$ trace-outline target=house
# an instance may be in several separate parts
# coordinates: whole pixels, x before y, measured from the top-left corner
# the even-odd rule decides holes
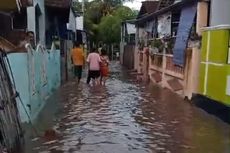
[[[136,40],[137,42],[136,35],[137,37],[136,30],[135,24],[136,26],[135,20],[127,20],[129,21],[124,21],[121,26],[121,34],[120,53],[121,63],[128,68],[131,69],[137,70],[138,67],[137,62],[137,49],[135,44]],[[154,12],[157,8],[159,4],[159,2],[157,1],[152,1],[148,0],[150,1],[144,1],[143,0],[142,5],[138,14],[137,19],[141,18],[144,16],[146,16]]]
[[[136,20],[137,32],[137,39],[136,44],[137,48],[137,57],[135,60],[136,64],[135,65],[139,74],[141,74],[141,80],[149,80],[161,86],[169,89],[177,93],[183,97],[187,97],[191,100],[193,93],[198,92],[198,78],[200,54],[200,40],[201,28],[208,25],[208,11],[209,2],[205,1],[191,0],[173,1],[175,0],[160,0],[158,7],[153,13],[142,16]]]
[[[67,23],[69,23],[71,3],[71,0],[45,0],[46,18],[46,31],[47,45],[51,47],[51,43],[55,36],[59,37],[62,40],[66,40],[70,38],[71,37],[69,33],[68,34]],[[63,52],[62,50],[61,52]]]
[[[16,1],[11,0],[6,2],[1,2],[0,7],[0,18],[3,22],[0,23],[0,44],[3,49],[8,52],[8,56],[14,77],[16,88],[23,102],[18,104],[20,116],[22,122],[28,122],[30,119],[34,121],[41,110],[42,110],[46,103],[47,98],[61,85],[61,76],[68,75],[68,70],[71,71],[70,64],[65,64],[71,60],[67,60],[67,54],[72,46],[72,36],[75,31],[71,32],[67,29],[67,23],[69,23],[71,18],[75,24],[75,17],[70,16],[71,0],[14,0]],[[63,73],[61,64],[69,66],[65,68]],[[61,57],[66,58],[66,61],[62,62]],[[27,114],[29,114],[29,119],[27,115]]]
[[[229,57],[230,49],[230,20],[228,15],[226,15],[230,13],[229,6],[230,8],[230,1],[226,0],[214,1],[216,0],[210,0],[210,15],[209,22],[210,22],[209,26],[203,29],[202,36],[202,47],[201,51],[200,72],[198,80],[199,80],[199,87],[197,95],[194,99],[195,103],[202,108],[206,110],[210,113],[214,114],[218,116],[225,121],[230,123],[230,76],[230,67],[229,65],[230,61]]]
[[[0,16],[1,21],[2,21],[0,25],[0,46],[6,51],[20,51],[24,50],[25,52],[25,48],[24,45],[26,41],[30,41],[27,39],[29,39],[27,33],[27,22],[26,18],[27,14],[27,10],[26,12],[27,7],[32,5],[32,1],[30,0],[25,0],[21,1],[11,0],[11,2],[5,1],[1,2],[0,7],[1,7]]]

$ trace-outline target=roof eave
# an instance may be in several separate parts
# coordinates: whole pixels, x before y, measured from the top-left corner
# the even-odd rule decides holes
[[[154,17],[158,17],[157,16],[173,10],[176,9],[184,7],[188,5],[190,5],[196,2],[201,1],[199,0],[184,0],[180,2],[179,2],[169,6],[169,7],[164,8],[155,12],[142,17],[143,18],[139,18],[136,20],[136,24],[143,24],[143,22],[146,22],[153,19]]]

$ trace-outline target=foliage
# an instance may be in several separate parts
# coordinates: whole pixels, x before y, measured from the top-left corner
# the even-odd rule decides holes
[[[91,1],[85,1],[84,16],[84,27],[87,32],[88,32],[89,36],[89,40],[97,45],[99,42],[103,42],[109,44],[114,43],[118,43],[120,40],[120,36],[121,22],[125,20],[132,19],[137,15],[137,12],[132,10],[129,8],[122,5],[123,1],[125,0],[95,0]],[[80,2],[75,2],[74,7],[75,11],[81,12],[82,11],[81,4]]]
[[[151,44],[152,49],[153,48],[157,48],[159,52],[163,52],[164,46],[164,45],[161,40],[162,39],[154,39]]]
[[[120,7],[115,8],[112,14],[110,15],[104,16],[101,20],[100,24],[98,26],[98,35],[99,33],[98,38],[99,36],[98,40],[104,42],[108,44],[115,43],[119,43],[120,41],[120,36],[121,30],[120,32],[121,26],[121,22],[125,20],[131,19],[136,15],[134,15],[132,10],[127,7],[122,6],[118,6]]]

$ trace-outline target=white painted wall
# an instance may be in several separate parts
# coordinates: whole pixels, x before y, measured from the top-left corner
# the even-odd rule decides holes
[[[30,31],[34,32],[34,35],[36,31],[35,22],[35,9],[32,5],[31,7],[28,7],[27,10],[27,30]]]
[[[68,30],[72,30],[74,33],[76,30],[76,23],[74,14],[72,10],[70,9],[69,19],[69,23]]]
[[[41,14],[39,18],[39,35],[40,41],[35,43],[41,43],[39,44],[45,45],[45,28],[46,30],[45,23],[45,5],[44,0],[34,0],[33,5],[33,6],[27,8],[27,16],[28,18],[27,23],[27,27],[28,31],[33,31],[35,35],[35,39],[36,37],[36,23],[35,10],[35,6],[38,4],[40,8],[41,12]]]
[[[211,16],[210,25],[213,26],[224,24],[230,24],[230,0],[211,0]]]
[[[84,25],[83,24],[84,20],[83,22],[84,19],[83,16],[78,16],[80,17],[76,17],[76,29],[79,30],[84,30]]]

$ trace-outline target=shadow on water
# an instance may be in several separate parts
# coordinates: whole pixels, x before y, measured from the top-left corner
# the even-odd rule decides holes
[[[64,152],[84,153],[162,153],[228,153],[230,149],[230,126],[200,110],[169,91],[153,85],[140,84],[129,74],[117,64],[113,64],[111,68],[111,75],[106,86],[89,87],[83,83],[77,86],[74,81],[69,82],[65,85],[50,98],[45,108],[38,118],[35,125],[39,133],[40,137],[35,138],[31,136],[31,132],[27,131],[27,138],[26,153],[35,153],[39,152],[46,153],[66,153]]]

